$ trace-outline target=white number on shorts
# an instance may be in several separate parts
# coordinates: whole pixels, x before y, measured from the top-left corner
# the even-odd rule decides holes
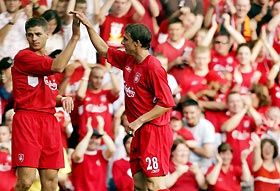
[[[147,170],[159,169],[158,168],[158,162],[157,157],[151,157],[153,158],[147,157],[146,160],[147,164],[148,162]]]

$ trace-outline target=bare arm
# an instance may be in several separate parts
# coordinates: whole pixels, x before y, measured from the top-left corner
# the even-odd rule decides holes
[[[215,185],[219,176],[222,166],[222,162],[223,162],[221,157],[220,157],[219,153],[216,153],[217,162],[211,172],[206,176],[206,180],[209,185]]]
[[[173,173],[168,174],[165,180],[166,182],[166,187],[168,188],[172,187],[181,176],[189,170],[189,167],[186,165],[178,165],[177,164],[176,169]]]
[[[19,17],[19,16],[23,11],[23,9],[18,10],[16,13],[14,13],[10,22],[11,23],[8,23],[5,25],[0,29],[0,44],[4,41],[7,35],[12,29],[12,26],[13,28],[15,22],[17,22],[17,20]]]
[[[76,94],[76,98],[79,100],[83,100],[85,98],[87,89],[88,87],[88,82],[90,74],[90,70],[91,71],[89,66],[88,65],[88,64],[83,61],[81,61],[82,64],[84,69],[84,73],[83,77],[82,77]]]
[[[222,132],[229,132],[231,131],[239,125],[237,124],[239,124],[246,113],[247,111],[247,107],[246,107],[239,112],[240,113],[235,114],[232,116],[226,121],[222,124],[221,129]]]
[[[259,170],[259,169],[263,163],[263,160],[261,156],[261,146],[260,142],[261,142],[259,138],[256,134],[253,134],[253,137],[255,142],[255,146],[253,152],[253,170],[254,172],[258,170]]]
[[[103,134],[102,138],[106,147],[103,151],[103,154],[104,158],[109,159],[112,157],[116,149],[115,145],[112,139],[107,134],[104,130],[104,119],[100,116],[95,117],[97,118],[98,125],[97,129],[100,134]]]
[[[149,10],[152,16],[152,17],[156,17],[159,16],[160,12],[158,4],[156,0],[149,0],[150,4]]]
[[[144,114],[128,125],[131,130],[133,134],[137,129],[138,129],[145,123],[150,121],[160,116],[166,112],[171,108],[167,107],[164,107],[157,105],[155,105],[150,111]]]
[[[204,26],[205,28],[209,28],[211,24],[211,22],[213,19],[212,17],[214,13],[215,9],[215,7],[219,1],[217,0],[210,0],[210,4],[207,11],[205,15],[204,22]]]
[[[200,189],[205,190],[207,189],[207,186],[204,174],[202,172],[198,164],[197,163],[193,163],[190,169],[190,171],[194,173],[195,177],[195,179]]]
[[[206,34],[206,35],[203,40],[201,44],[201,46],[204,46],[209,47],[211,43],[216,31],[218,27],[218,25],[216,21],[216,16],[215,13],[212,17],[212,23],[211,27]]]
[[[133,18],[132,16],[134,22],[139,22],[143,17],[145,13],[145,9],[141,3],[137,0],[130,0],[132,6],[135,10],[135,12],[133,16]]]
[[[211,143],[206,143],[201,146],[203,147],[197,147],[191,148],[191,151],[198,155],[202,157],[209,158],[211,158],[212,157],[214,153],[213,152],[213,144]]]
[[[244,39],[243,35],[230,25],[230,16],[227,14],[223,14],[223,16],[222,16],[224,20],[224,26],[225,28],[234,40],[235,41],[239,44],[244,43],[246,42],[245,37]]]
[[[203,16],[201,15],[196,15],[196,19],[194,25],[189,29],[185,32],[185,39],[192,39],[195,35],[197,32],[201,27],[203,23]]]
[[[252,149],[250,148],[247,149],[243,150],[241,154],[242,171],[241,180],[245,182],[249,182],[251,178],[251,174],[246,158],[247,160],[248,155],[251,153]]]
[[[79,142],[74,151],[72,154],[72,158],[74,162],[82,162],[84,158],[84,155],[86,151],[90,140],[93,133],[93,129],[91,124],[92,120],[92,119],[90,116],[87,121],[87,132],[83,139]]]
[[[80,23],[78,19],[76,18],[73,19],[72,30],[72,36],[70,40],[65,48],[54,60],[52,66],[52,71],[57,72],[63,72],[70,59],[72,55],[76,45],[80,37]]]

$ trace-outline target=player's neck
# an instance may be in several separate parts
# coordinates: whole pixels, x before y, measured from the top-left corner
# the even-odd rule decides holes
[[[141,49],[143,50],[139,51],[137,55],[135,55],[135,58],[138,64],[143,62],[146,58],[148,55],[149,57],[150,52],[149,54],[149,50],[145,49]]]

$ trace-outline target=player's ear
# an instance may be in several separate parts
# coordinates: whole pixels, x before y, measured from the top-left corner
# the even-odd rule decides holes
[[[135,41],[134,43],[136,47],[139,46],[140,48],[141,44],[139,40]]]

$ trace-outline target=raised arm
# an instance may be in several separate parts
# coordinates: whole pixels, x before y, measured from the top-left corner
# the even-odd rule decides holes
[[[210,185],[215,185],[218,179],[222,166],[223,161],[221,157],[218,152],[216,152],[216,156],[217,162],[214,167],[211,171],[211,172],[207,174],[206,179],[207,183]]]
[[[230,25],[230,15],[228,14],[223,14],[222,16],[224,20],[224,26],[226,30],[227,30],[230,35],[234,40],[235,41],[239,44],[244,43],[246,43],[246,41],[242,34],[235,29],[235,28]]]
[[[70,59],[72,55],[76,45],[80,37],[80,23],[79,19],[75,16],[73,20],[72,29],[72,35],[70,40],[63,51],[54,59],[52,66],[52,71],[57,72],[63,72]]]
[[[91,70],[87,63],[85,61],[81,61],[82,65],[84,69],[84,74],[82,78],[81,79],[79,86],[77,90],[76,97],[79,100],[83,100],[85,98],[87,89],[88,87],[88,83]]]

